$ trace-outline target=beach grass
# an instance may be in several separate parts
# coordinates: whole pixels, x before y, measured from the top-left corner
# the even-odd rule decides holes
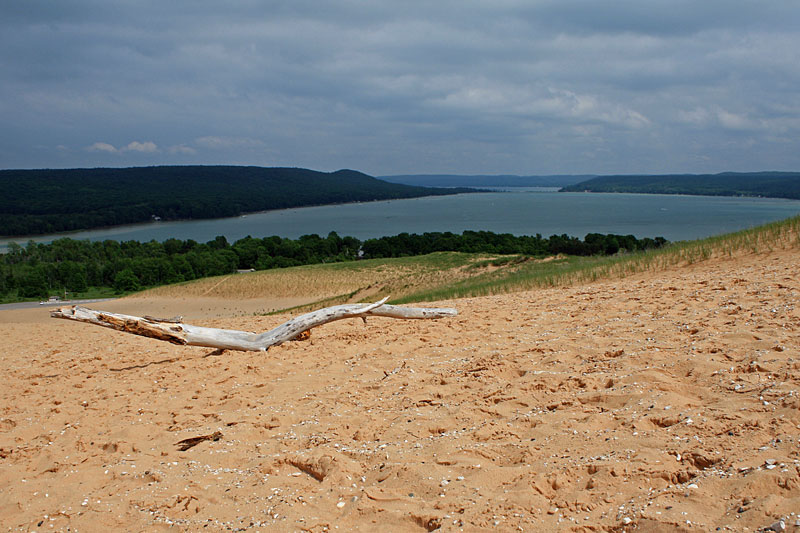
[[[623,253],[607,257],[565,257],[542,261],[509,262],[509,267],[486,273],[433,289],[414,292],[392,300],[392,304],[418,301],[434,301],[505,293],[544,287],[564,286],[604,279],[614,279],[641,272],[658,271],[716,258],[734,257],[743,254],[758,254],[780,249],[800,248],[800,215],[791,218],[736,232],[698,240],[676,242],[660,249],[631,253]]]

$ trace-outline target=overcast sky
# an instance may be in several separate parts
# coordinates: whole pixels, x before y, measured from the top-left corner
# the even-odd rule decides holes
[[[0,5],[0,168],[127,166],[163,164],[242,164],[303,167],[327,171],[350,167],[374,175],[406,173],[518,174],[706,172],[764,170],[800,170],[800,3],[796,0],[578,0],[305,1],[207,0],[4,0]]]

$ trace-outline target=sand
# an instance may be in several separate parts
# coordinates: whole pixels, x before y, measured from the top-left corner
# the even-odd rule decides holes
[[[577,286],[431,304],[458,307],[459,317],[437,321],[347,320],[315,328],[310,340],[287,343],[264,354],[231,352],[216,356],[209,349],[178,346],[74,322],[47,319],[46,310],[17,311],[16,320],[0,319],[3,343],[0,408],[0,523],[10,531],[160,531],[463,531],[754,531],[782,519],[790,531],[800,519],[800,329],[798,251],[786,251],[701,263],[671,271]],[[263,331],[289,318],[251,316],[229,300],[225,317],[207,309],[208,301],[186,299],[180,303],[199,325]],[[160,303],[140,299],[106,303],[106,309],[157,315]],[[222,435],[180,452],[176,442],[217,432]]]
[[[192,298],[180,297],[175,298],[157,297],[146,298],[135,296],[126,298],[93,303],[81,304],[85,307],[138,316],[144,314],[160,318],[172,318],[180,316],[185,322],[224,317],[243,317],[266,314],[277,310],[310,304],[317,300],[313,297],[291,298],[276,298],[229,300],[217,297],[196,297]],[[50,323],[49,310],[59,306],[43,306],[6,312],[0,306],[0,324],[9,323]]]

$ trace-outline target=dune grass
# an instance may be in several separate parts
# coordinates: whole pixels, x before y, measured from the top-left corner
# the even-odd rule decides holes
[[[440,252],[423,256],[389,259],[380,259],[306,266],[216,277],[152,289],[135,295],[143,297],[194,297],[203,296],[234,299],[307,297],[315,303],[275,312],[305,311],[331,305],[377,300],[391,295],[391,303],[445,300],[529,290],[541,287],[555,287],[623,277],[640,272],[661,271],[714,258],[722,259],[750,253],[762,253],[779,249],[800,248],[800,216],[749,229],[700,240],[674,243],[657,250],[604,257],[587,257],[561,256],[545,258]]]
[[[183,283],[159,287],[138,293],[131,297],[211,297],[237,299],[262,298],[288,298],[309,297],[315,299],[315,304],[298,308],[319,307],[324,305],[380,299],[385,296],[406,294],[413,291],[441,286],[491,268],[491,262],[499,257],[485,254],[470,254],[450,252],[441,252],[422,256],[388,259],[380,259],[304,266],[214,277]]]
[[[677,242],[660,249],[605,257],[573,257],[555,258],[550,261],[528,261],[517,264],[511,263],[510,267],[482,274],[434,289],[414,292],[392,300],[393,303],[442,300],[505,293],[544,287],[564,286],[604,279],[614,279],[641,272],[665,270],[714,258],[730,258],[743,254],[758,254],[780,249],[800,248],[800,215],[791,218],[740,231],[699,240]]]

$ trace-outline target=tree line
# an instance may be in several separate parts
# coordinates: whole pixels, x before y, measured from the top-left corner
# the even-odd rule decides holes
[[[541,256],[564,254],[581,256],[604,255],[658,248],[668,243],[663,237],[638,239],[632,235],[607,235],[592,233],[581,239],[563,234],[545,238],[538,234],[534,236],[519,236],[482,231],[464,231],[461,235],[448,232],[406,233],[361,241],[353,237],[342,237],[333,231],[324,237],[314,234],[292,239],[275,236],[260,238],[246,237],[230,244],[223,235],[203,244],[190,240],[169,239],[163,242],[153,240],[148,242],[107,240],[95,242],[62,238],[48,244],[29,242],[24,246],[14,243],[9,244],[7,253],[0,255],[0,296],[7,300],[44,297],[66,291],[74,295],[87,291],[90,287],[111,288],[118,293],[122,293],[210,276],[228,274],[241,270],[262,270],[321,263],[421,255],[443,251]]]

